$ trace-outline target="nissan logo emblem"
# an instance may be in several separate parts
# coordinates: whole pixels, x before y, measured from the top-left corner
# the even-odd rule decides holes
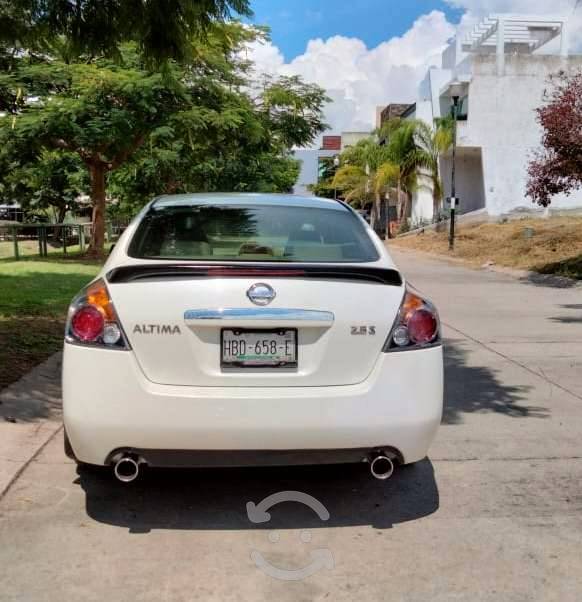
[[[275,299],[276,295],[275,291],[270,285],[263,283],[256,283],[249,288],[246,294],[250,301],[256,305],[261,306],[265,306],[271,303]]]

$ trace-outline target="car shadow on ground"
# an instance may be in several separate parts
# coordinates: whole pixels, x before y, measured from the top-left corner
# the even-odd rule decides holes
[[[396,524],[415,520],[434,513],[439,508],[439,494],[431,462],[427,459],[416,464],[398,468],[390,480],[382,481],[372,478],[366,465],[342,465],[294,467],[148,470],[131,484],[116,482],[110,469],[79,468],[77,481],[85,491],[87,515],[98,522],[129,529],[130,533],[146,533],[157,529],[212,530],[286,529],[355,526],[371,526],[377,529],[388,529]],[[270,509],[271,521],[258,524],[251,522],[247,514],[247,502],[258,504],[269,495],[282,491],[298,491],[308,494],[321,502],[331,515],[328,521],[322,521],[312,509],[300,502],[282,502]]]
[[[549,417],[549,410],[544,407],[525,404],[533,387],[526,385],[514,385],[504,384],[496,375],[495,369],[481,365],[470,365],[469,360],[469,349],[465,340],[447,338],[444,345],[444,378],[445,382],[443,424],[461,424],[465,413],[500,413],[515,418],[523,418],[527,417],[544,418]]]

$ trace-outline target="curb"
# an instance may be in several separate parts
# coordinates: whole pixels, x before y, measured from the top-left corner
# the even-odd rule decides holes
[[[19,380],[0,391],[0,500],[4,496],[27,467],[59,433],[63,427],[61,419],[61,385],[60,381],[61,361],[61,352],[53,355],[26,374]]]
[[[25,452],[26,456],[20,460],[8,460],[0,457],[0,464],[5,466],[13,463],[16,467],[11,471],[5,471],[0,472],[0,502],[5,495],[26,469],[42,452],[49,443],[63,430],[63,424],[46,423],[53,427],[48,429],[48,433],[38,441],[35,440],[33,444]]]

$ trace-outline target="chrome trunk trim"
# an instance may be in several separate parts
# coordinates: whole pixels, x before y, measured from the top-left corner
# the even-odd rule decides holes
[[[334,313],[327,311],[299,309],[273,308],[258,307],[256,308],[238,308],[204,309],[187,310],[184,315],[185,322],[231,321],[233,320],[242,322],[246,321],[275,322],[279,325],[283,323],[291,322],[295,323],[299,322],[308,323],[312,325],[331,326],[335,319]]]

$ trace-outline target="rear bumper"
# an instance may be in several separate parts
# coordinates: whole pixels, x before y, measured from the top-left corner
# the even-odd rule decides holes
[[[376,448],[333,449],[269,450],[185,450],[122,448],[114,450],[107,459],[106,464],[111,464],[124,455],[141,458],[148,466],[173,468],[186,467],[241,467],[256,466],[265,467],[356,463],[367,461],[381,452],[398,463],[403,462],[398,451],[382,445]]]
[[[367,449],[393,449],[405,464],[425,458],[441,419],[443,398],[443,375],[442,348],[382,354],[367,379],[357,385],[318,387],[200,387],[159,385],[147,380],[131,352],[94,349],[65,344],[63,370],[63,399],[65,428],[78,461],[100,465],[107,464],[113,452],[120,449],[149,450],[153,465],[229,465],[253,462],[253,456],[272,457],[279,463],[304,463],[297,458],[320,457],[324,461],[342,461]]]

